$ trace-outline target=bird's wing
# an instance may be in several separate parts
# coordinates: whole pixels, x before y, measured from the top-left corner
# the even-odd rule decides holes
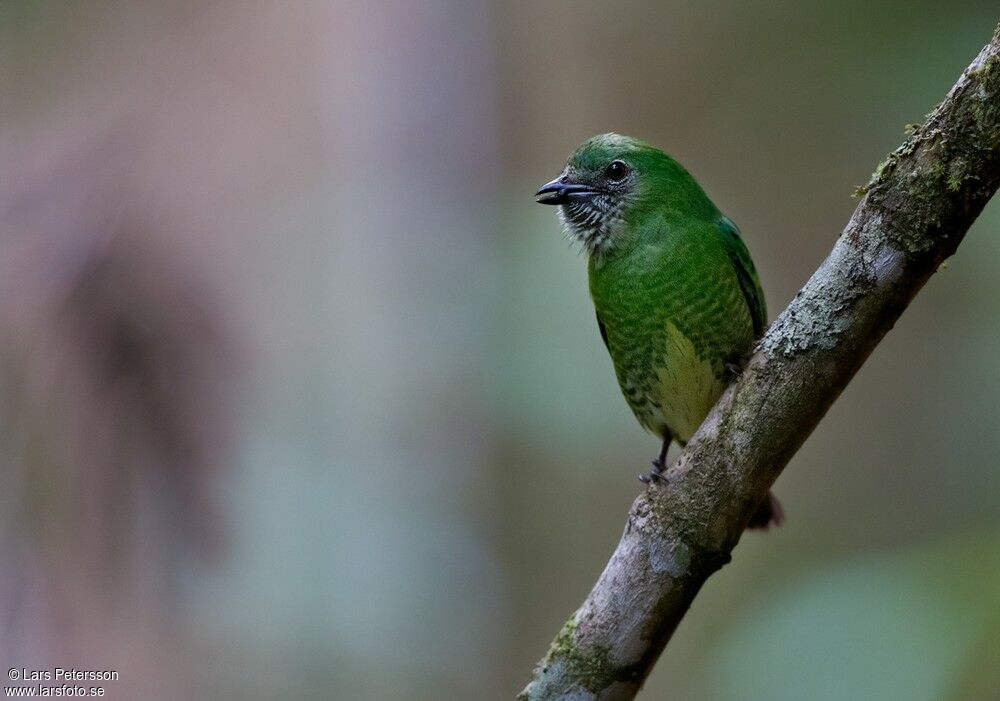
[[[767,320],[767,312],[763,293],[758,276],[748,250],[741,238],[739,230],[731,220],[724,216],[720,220],[718,226],[724,247],[736,273],[741,290],[747,304],[753,324],[755,338],[759,338],[763,333]]]
[[[601,318],[600,312],[596,312],[596,316],[600,334],[606,348],[610,353],[610,348],[608,340],[608,336],[605,324]]]

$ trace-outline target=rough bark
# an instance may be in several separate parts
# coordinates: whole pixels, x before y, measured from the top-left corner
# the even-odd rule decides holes
[[[858,191],[861,201],[829,256],[766,332],[743,374],[726,392],[667,475],[666,485],[652,485],[632,504],[622,539],[584,603],[562,628],[519,699],[633,699],[705,580],[727,562],[748,521],[780,473],[876,345],[927,280],[954,251],[1000,183],[1000,25],[990,41],[923,125],[911,127],[909,138],[878,167],[868,184]]]

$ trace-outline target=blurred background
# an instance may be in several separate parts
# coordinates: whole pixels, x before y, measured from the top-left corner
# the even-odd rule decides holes
[[[583,138],[610,129],[642,137],[678,157],[741,228],[760,270],[773,319],[825,256],[856,204],[850,194],[940,99],[990,36],[998,18],[995,0],[962,2],[490,2],[47,2],[0,3],[0,664],[117,669],[107,694],[122,699],[506,699],[521,689],[558,628],[585,596],[615,544],[657,442],[639,428],[620,396],[587,299],[584,258],[564,240],[551,210],[531,198]],[[1000,236],[1000,202],[994,202],[842,396],[776,485],[789,519],[780,531],[744,537],[731,565],[709,580],[640,697],[703,700],[1000,699]]]

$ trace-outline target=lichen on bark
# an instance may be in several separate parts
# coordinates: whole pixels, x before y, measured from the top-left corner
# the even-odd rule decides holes
[[[547,678],[551,672],[557,672],[550,676],[558,679],[569,676],[576,680],[577,693],[588,692],[595,700],[599,693],[619,680],[620,670],[610,662],[608,646],[599,646],[586,650],[577,640],[575,634],[578,625],[575,614],[564,625],[553,641],[546,655],[540,663],[533,683],[537,688],[530,686],[519,695],[519,699],[538,698],[537,693],[547,693]]]

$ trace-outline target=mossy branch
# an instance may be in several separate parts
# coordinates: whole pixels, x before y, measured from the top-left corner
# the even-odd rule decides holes
[[[870,353],[927,280],[955,250],[1000,183],[1000,25],[991,40],[922,126],[909,125],[907,140],[880,165],[867,185],[859,189],[860,203],[829,256],[766,333],[742,375],[726,392],[667,474],[666,485],[649,487],[632,505],[622,539],[584,603],[562,629],[519,699],[632,700],[705,580],[727,562],[752,514],[780,473]]]

